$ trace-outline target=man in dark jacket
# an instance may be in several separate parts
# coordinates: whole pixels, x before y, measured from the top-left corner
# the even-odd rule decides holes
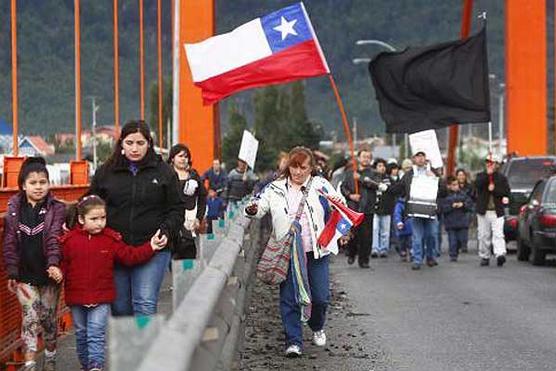
[[[448,192],[447,196],[440,200],[439,207],[444,219],[444,226],[448,234],[449,246],[449,251],[450,261],[456,262],[460,250],[467,246],[470,212],[473,207],[473,202],[470,196],[465,191],[460,190],[458,181],[456,177],[450,176],[447,180]]]
[[[390,177],[386,172],[386,160],[379,158],[375,160],[374,168],[379,182],[379,188],[376,193],[377,197],[376,199],[374,217],[373,216],[372,248],[371,257],[375,258],[379,256],[382,258],[387,258],[390,246],[390,233],[391,215],[393,211],[395,203],[395,196],[387,190],[391,185],[391,181]]]
[[[355,238],[350,241],[347,248],[348,264],[353,264],[357,255],[360,268],[369,268],[369,258],[372,242],[372,225],[375,201],[376,201],[376,192],[379,183],[376,180],[376,174],[371,168],[371,163],[372,155],[370,149],[364,149],[359,151],[358,156],[359,167],[358,172],[346,174],[345,178],[341,185],[341,192],[346,198],[349,207],[365,214],[364,221],[354,230]],[[356,192],[355,185],[356,180],[358,185],[358,192]]]
[[[485,160],[486,170],[478,174],[475,181],[476,199],[476,208],[478,223],[479,255],[481,259],[481,266],[488,266],[491,255],[490,246],[492,244],[498,267],[505,263],[506,248],[503,229],[504,221],[504,207],[509,204],[510,188],[506,177],[497,171],[499,159],[490,153]]]
[[[203,181],[208,180],[209,183],[208,188],[215,190],[219,196],[225,190],[226,186],[227,179],[227,175],[226,171],[221,168],[220,159],[214,159],[213,162],[212,167],[210,168],[202,175],[201,180]]]
[[[230,202],[237,202],[253,192],[254,186],[258,179],[256,175],[250,170],[249,170],[246,162],[242,160],[238,160],[237,167],[230,171],[227,178],[226,195],[226,205]]]

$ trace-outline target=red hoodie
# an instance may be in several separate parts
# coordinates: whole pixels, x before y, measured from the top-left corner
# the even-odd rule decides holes
[[[115,297],[115,289],[113,280],[113,269],[114,261],[128,266],[145,263],[153,256],[154,252],[149,241],[137,247],[127,245],[123,242],[120,234],[107,227],[99,234],[91,235],[80,227],[76,227],[60,238],[63,254],[62,267],[65,284],[65,301],[67,305],[82,305],[102,303],[111,303]]]

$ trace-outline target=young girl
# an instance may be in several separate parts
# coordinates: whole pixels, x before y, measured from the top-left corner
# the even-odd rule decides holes
[[[77,352],[82,370],[98,371],[103,369],[105,361],[104,349],[105,341],[105,330],[110,311],[110,304],[115,298],[113,270],[114,260],[127,266],[144,263],[152,257],[155,251],[163,248],[166,244],[158,239],[160,231],[157,231],[150,241],[136,247],[129,246],[124,243],[120,234],[106,226],[106,206],[104,201],[96,195],[90,195],[82,198],[70,212],[68,226],[71,230],[60,239],[64,258],[62,264],[65,281],[65,302],[71,309],[76,334]]]
[[[46,348],[44,370],[51,371],[55,370],[55,365],[57,330],[57,318],[56,313],[60,289],[57,283],[62,278],[59,266],[61,255],[58,241],[65,215],[65,205],[54,199],[49,190],[49,175],[44,158],[29,157],[23,162],[18,179],[19,193],[11,198],[8,203],[8,209],[5,217],[3,250],[5,265],[8,277],[8,290],[16,294],[22,308],[22,325],[21,336],[24,346],[25,365],[22,370],[36,370],[37,338],[42,325],[42,335]]]

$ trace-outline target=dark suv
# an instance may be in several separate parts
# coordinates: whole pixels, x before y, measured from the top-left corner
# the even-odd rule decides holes
[[[518,222],[517,216],[522,205],[526,203],[531,191],[538,180],[549,175],[553,172],[556,165],[556,156],[530,156],[526,157],[511,157],[503,164],[500,170],[507,178],[510,186],[511,193],[509,209],[509,215],[505,216],[504,231],[505,237],[507,241],[516,239],[518,230],[517,226]]]

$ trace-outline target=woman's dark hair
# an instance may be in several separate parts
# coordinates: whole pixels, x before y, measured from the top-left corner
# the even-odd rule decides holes
[[[305,147],[297,146],[292,149],[288,154],[288,161],[286,166],[284,170],[280,173],[280,178],[289,178],[290,176],[289,167],[298,167],[302,165],[307,159],[311,160],[309,162],[313,174],[315,173],[316,161],[314,156],[311,150]]]
[[[121,163],[125,158],[122,152],[122,142],[128,135],[136,133],[140,133],[144,136],[148,143],[149,147],[146,156],[148,156],[150,152],[154,153],[154,142],[151,134],[149,125],[145,121],[141,120],[133,120],[127,122],[122,128],[119,138],[115,146],[112,154],[106,163],[108,167],[113,167],[117,164]]]
[[[70,229],[74,227],[78,222],[78,216],[84,216],[92,209],[101,207],[105,208],[106,204],[104,200],[96,195],[92,194],[80,198],[76,204],[71,205],[67,213],[66,222],[66,226]]]
[[[466,171],[462,168],[457,168],[455,172],[455,176],[457,177],[457,175],[461,172],[465,174],[466,178],[466,183],[470,182],[469,181],[469,177]]]
[[[18,177],[18,187],[20,191],[23,191],[23,185],[30,173],[36,172],[37,173],[41,173],[45,174],[47,179],[49,179],[49,174],[46,165],[46,160],[41,157],[28,157],[23,161]]]
[[[373,168],[377,169],[376,168],[379,163],[382,163],[385,167],[385,168],[387,167],[387,163],[385,159],[381,158],[376,158],[373,164]]]
[[[176,155],[182,152],[186,152],[185,153],[188,158],[188,163],[191,167],[192,163],[192,160],[191,153],[189,149],[186,145],[179,143],[173,146],[172,146],[169,152],[168,161],[167,159],[168,164],[172,165],[173,160]]]
[[[390,163],[386,165],[386,174],[391,175],[393,169],[399,169],[399,167],[397,163]]]

